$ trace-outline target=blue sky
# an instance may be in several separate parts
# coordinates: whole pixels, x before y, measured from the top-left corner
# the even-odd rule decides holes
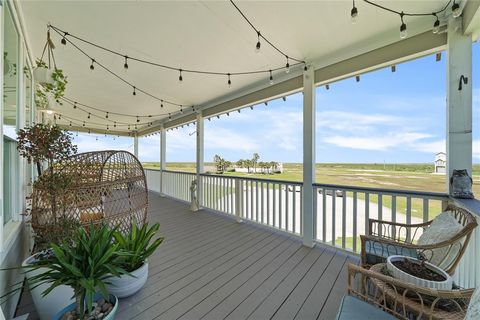
[[[446,58],[444,52],[441,61],[436,63],[434,55],[397,65],[395,74],[388,68],[362,75],[358,84],[354,77],[330,84],[330,91],[322,87],[317,88],[316,145],[317,162],[396,163],[408,163],[433,162],[434,153],[445,150],[445,117],[446,81],[445,68]],[[254,110],[244,109],[241,113],[231,112],[229,118],[225,115],[205,121],[205,161],[211,161],[216,153],[233,162],[241,158],[249,158],[257,151],[263,161],[302,162],[302,93],[288,96],[286,101],[280,99],[256,106]],[[195,127],[191,126],[167,132],[167,162],[195,162]],[[480,162],[480,137],[478,125],[480,118],[480,84],[475,80],[479,76],[480,46],[474,43],[473,55],[474,125],[474,162]],[[75,139],[81,151],[106,149],[111,148],[133,150],[132,138],[115,138],[99,136],[97,142],[94,136],[81,134]],[[141,138],[139,153],[141,161],[159,161],[159,136]]]

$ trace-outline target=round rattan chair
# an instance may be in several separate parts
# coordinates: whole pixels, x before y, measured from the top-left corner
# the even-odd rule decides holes
[[[134,155],[125,151],[116,151],[111,150],[76,154],[53,168],[54,184],[48,183],[38,183],[34,185],[32,196],[31,222],[35,232],[53,232],[59,218],[73,219],[84,225],[106,223],[113,227],[118,227],[120,231],[125,232],[129,230],[133,219],[140,225],[144,224],[147,218],[148,192],[145,175],[142,165]],[[51,175],[53,171],[47,170],[42,175]]]

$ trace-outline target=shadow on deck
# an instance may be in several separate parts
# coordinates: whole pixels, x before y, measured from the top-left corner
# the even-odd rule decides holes
[[[145,287],[134,296],[120,300],[118,319],[334,319],[341,299],[346,291],[346,267],[349,262],[358,263],[358,258],[326,246],[318,245],[312,249],[304,247],[299,239],[247,223],[237,223],[233,219],[202,210],[193,214],[186,204],[150,193],[149,198],[150,206],[149,221],[161,223],[160,232],[166,239],[149,261],[149,278]],[[32,310],[26,293],[20,302],[19,310]],[[32,313],[29,319],[37,319]]]

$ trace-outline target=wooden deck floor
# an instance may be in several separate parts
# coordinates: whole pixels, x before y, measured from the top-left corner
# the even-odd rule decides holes
[[[233,219],[203,211],[192,213],[184,203],[150,194],[150,210],[149,221],[161,223],[161,233],[166,239],[149,262],[149,278],[147,284],[138,294],[120,301],[117,319],[300,319],[334,319],[341,298],[346,290],[346,267],[348,262],[358,263],[357,258],[331,248],[318,245],[312,249],[304,247],[298,239],[247,223],[236,223]]]

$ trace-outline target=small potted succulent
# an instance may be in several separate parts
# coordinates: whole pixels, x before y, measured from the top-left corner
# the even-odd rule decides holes
[[[164,237],[159,237],[152,242],[153,238],[160,226],[158,222],[150,227],[147,223],[139,228],[135,219],[132,220],[130,231],[124,234],[118,231],[114,233],[115,242],[121,252],[126,253],[122,258],[122,268],[129,273],[109,279],[110,284],[107,287],[110,292],[121,298],[127,297],[132,295],[139,291],[146,283],[148,276],[148,259],[163,241]]]
[[[39,269],[43,271],[29,278],[29,283],[34,286],[47,285],[43,293],[46,297],[50,292],[60,286],[65,285],[73,288],[75,302],[60,310],[51,318],[55,320],[70,319],[114,319],[118,304],[118,299],[108,291],[107,286],[112,276],[120,276],[128,273],[122,267],[123,253],[118,250],[120,244],[112,242],[115,231],[104,224],[95,226],[91,224],[89,228],[78,228],[72,239],[64,241],[59,245],[51,244],[52,254],[25,268],[28,273]]]

